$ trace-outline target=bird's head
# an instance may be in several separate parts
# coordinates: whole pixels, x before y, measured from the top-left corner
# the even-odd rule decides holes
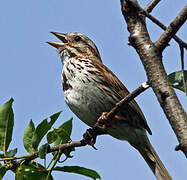
[[[89,58],[94,60],[101,61],[100,55],[98,50],[95,44],[86,36],[80,33],[74,32],[76,33],[70,33],[62,34],[64,33],[50,32],[54,35],[60,40],[62,41],[60,42],[56,42],[52,41],[48,42],[47,43],[56,48],[57,48],[59,54],[61,58],[63,63],[65,62],[63,61],[68,61],[69,58],[76,57],[76,56]]]

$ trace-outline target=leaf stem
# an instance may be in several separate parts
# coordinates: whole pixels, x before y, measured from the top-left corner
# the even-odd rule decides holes
[[[13,160],[18,159],[22,159],[31,157],[33,155],[26,155],[26,156],[12,157],[10,157],[0,158],[0,161]]]
[[[48,173],[46,180],[50,180],[50,176],[53,169],[57,163],[60,158],[62,154],[62,151],[58,151],[60,152],[58,153],[56,158]]]

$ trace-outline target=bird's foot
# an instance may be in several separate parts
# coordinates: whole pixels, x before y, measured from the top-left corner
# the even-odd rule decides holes
[[[108,120],[107,112],[103,112],[102,114],[98,119],[95,125],[95,127],[97,127],[101,129],[106,130],[108,126],[109,128],[111,126],[110,123],[109,118]]]
[[[96,141],[97,133],[95,132],[93,128],[91,128],[87,129],[87,130],[83,135],[83,141],[87,144],[91,146],[96,150],[98,149],[93,145],[97,142]]]

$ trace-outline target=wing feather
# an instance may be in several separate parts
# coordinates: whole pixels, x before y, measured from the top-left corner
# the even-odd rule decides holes
[[[112,71],[108,69],[105,65],[100,62],[93,61],[94,66],[95,66],[102,72],[103,76],[103,81],[105,81],[105,85],[109,86],[113,91],[116,95],[117,97],[118,95],[121,99],[127,96],[129,93],[128,89],[124,86],[122,82],[114,75]],[[138,105],[135,100],[133,100],[129,102],[127,106],[128,110],[128,113],[130,113],[132,117],[133,116],[137,116],[139,120],[138,120],[137,124],[148,131],[149,134],[153,134],[152,133],[146,121],[145,117],[143,113]],[[126,113],[127,113],[127,111],[123,112]],[[142,121],[139,121],[140,120]]]

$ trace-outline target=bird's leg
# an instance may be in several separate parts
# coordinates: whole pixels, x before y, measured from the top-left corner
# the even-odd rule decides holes
[[[83,138],[82,142],[91,146],[95,149],[97,150],[95,146],[93,145],[96,143],[96,139],[98,135],[106,134],[105,129],[106,131],[107,127],[110,127],[110,123],[109,119],[107,115],[107,112],[103,112],[101,116],[98,119],[93,127],[93,128],[86,129],[88,130],[83,134]]]
[[[108,116],[108,112],[103,112],[102,114],[98,119],[94,127],[97,127],[103,130],[104,130],[108,129],[106,128],[111,126],[110,123]]]
[[[87,129],[87,130],[83,135],[83,141],[87,144],[91,146],[96,150],[98,149],[93,145],[96,143],[96,138],[98,134],[97,134],[95,130],[94,132],[94,128],[91,128]]]
[[[98,135],[102,135],[106,134],[106,132],[101,130],[101,128],[93,126],[95,127],[87,129],[87,131],[83,134],[83,138],[82,143],[85,144],[92,146],[96,151],[98,149],[93,145],[96,143],[96,139]]]

